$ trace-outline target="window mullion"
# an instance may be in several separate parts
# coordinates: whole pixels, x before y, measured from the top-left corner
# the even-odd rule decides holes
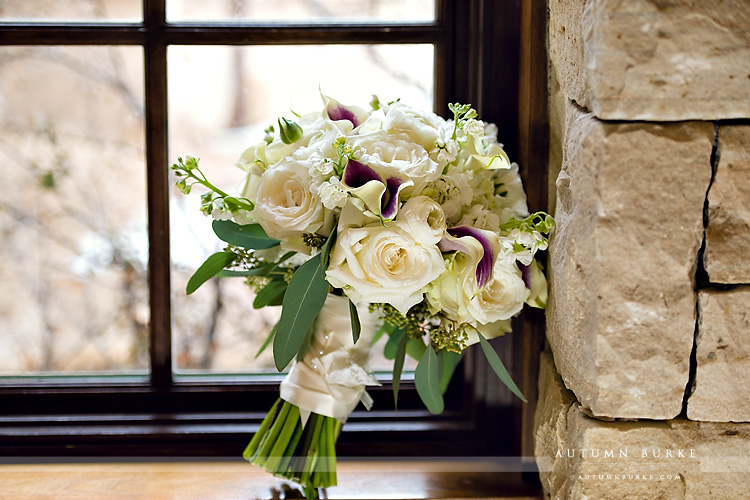
[[[144,0],[144,21],[147,33],[144,47],[145,73],[146,159],[147,168],[149,235],[149,286],[151,310],[150,335],[151,384],[158,391],[168,390],[172,383],[170,282],[169,207],[168,152],[167,105],[167,46],[163,38],[163,28],[165,24],[165,0]]]

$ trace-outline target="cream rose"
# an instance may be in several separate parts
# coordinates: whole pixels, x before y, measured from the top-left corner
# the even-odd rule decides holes
[[[402,221],[392,221],[385,226],[379,222],[368,226],[343,229],[338,236],[326,275],[329,282],[335,287],[342,288],[353,303],[367,302],[372,303],[389,303],[403,314],[423,299],[423,288],[439,276],[444,267],[442,254],[436,245],[424,244],[418,241],[410,234],[407,224]]]
[[[442,309],[450,319],[476,326],[486,325],[511,318],[519,312],[529,294],[520,271],[513,262],[509,263],[501,256],[494,261],[492,276],[483,287],[479,288],[476,273],[477,266],[484,253],[479,240],[465,239],[465,250],[454,253],[446,261],[446,270],[429,288],[426,296],[431,309],[436,312]]]
[[[357,153],[358,161],[369,166],[385,177],[397,176],[406,179],[430,181],[435,180],[441,173],[437,163],[431,159],[427,151],[420,144],[413,142],[407,134],[401,133],[388,133],[383,130],[352,137],[351,144]]]
[[[467,306],[469,314],[480,324],[493,323],[497,321],[509,319],[519,313],[530,293],[523,280],[521,272],[516,265],[515,261],[506,259],[501,255],[495,262],[492,276],[485,286],[474,295]]]
[[[432,150],[440,137],[440,129],[445,123],[444,119],[433,113],[425,113],[397,103],[388,106],[383,123],[383,129],[389,132],[407,133],[411,139],[419,144],[428,151]]]
[[[271,168],[262,173],[257,182],[250,185],[254,192],[244,193],[255,205],[252,215],[270,237],[282,240],[282,245],[289,249],[309,253],[310,249],[301,240],[302,233],[318,233],[328,236],[333,226],[333,217],[331,211],[325,208],[318,195],[311,192],[311,178],[309,174],[309,164],[288,157],[283,159]]]
[[[402,220],[409,226],[409,231],[417,241],[424,243],[437,244],[442,238],[447,228],[445,214],[442,208],[437,202],[426,196],[419,196],[408,199],[401,208],[397,216],[397,220]]]

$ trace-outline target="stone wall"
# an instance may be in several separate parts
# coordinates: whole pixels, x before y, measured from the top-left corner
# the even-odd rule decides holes
[[[557,225],[549,253],[550,301],[547,316],[547,351],[543,357],[536,425],[536,454],[544,490],[552,499],[693,498],[734,498],[750,484],[750,1],[734,0],[716,2],[655,0],[549,0],[550,118],[550,174],[557,181],[551,188]]]

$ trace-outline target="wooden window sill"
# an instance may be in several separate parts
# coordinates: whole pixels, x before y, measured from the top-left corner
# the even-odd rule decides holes
[[[94,463],[86,462],[15,464],[0,465],[0,479],[4,498],[42,499],[63,498],[67,499],[152,500],[277,499],[302,497],[292,483],[276,478],[240,460],[215,461]],[[494,462],[478,459],[457,461],[341,461],[338,468],[338,486],[326,491],[326,499],[462,499],[533,500],[542,499],[537,484],[522,481],[519,473],[502,471]]]

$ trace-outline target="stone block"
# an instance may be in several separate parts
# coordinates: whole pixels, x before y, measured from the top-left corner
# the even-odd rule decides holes
[[[750,3],[745,0],[725,0],[720,2],[655,0],[550,0],[549,45],[551,63],[567,96],[602,119],[668,121],[693,120],[707,120],[750,117]]]
[[[711,290],[703,290],[699,293],[698,332],[696,339],[696,370],[691,394],[688,400],[687,417],[692,420],[723,422],[750,422],[750,287],[744,287],[727,291]]]
[[[750,125],[723,125],[719,128],[718,151],[718,161],[714,180],[708,194],[708,224],[706,230],[706,247],[704,255],[704,264],[711,282],[731,284],[750,284],[750,210]]]
[[[563,395],[566,391],[548,354],[544,354],[541,363],[542,369],[539,383],[540,397],[535,418],[535,454],[543,488],[547,497],[556,500],[594,499],[599,500],[687,500],[710,499],[725,500],[742,498],[750,488],[750,424],[705,423],[679,419],[664,421],[602,421],[589,417],[571,395]]]
[[[628,123],[606,123],[570,104],[568,112],[562,169],[557,179],[556,228],[550,246],[549,268],[551,289],[547,317],[547,336],[558,368],[566,384],[589,411],[599,417],[670,419],[681,413],[684,392],[688,383],[690,355],[694,341],[696,299],[694,281],[697,255],[703,236],[702,211],[711,175],[710,159],[715,133],[712,123],[690,122],[671,124]]]

